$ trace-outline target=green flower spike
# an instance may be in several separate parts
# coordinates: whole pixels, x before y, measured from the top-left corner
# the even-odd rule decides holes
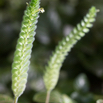
[[[89,32],[89,28],[91,28],[93,24],[92,24],[95,20],[96,15],[98,11],[95,7],[91,7],[91,10],[90,8],[89,12],[84,18],[81,22],[81,23],[77,25],[77,27],[72,30],[72,32],[61,41],[59,43],[55,50],[52,54],[52,56],[51,56],[47,66],[46,65],[46,70],[44,74],[44,81],[47,91],[47,96],[46,103],[48,103],[50,91],[52,91],[55,87],[57,83],[59,77],[60,69],[64,60],[66,57],[66,56],[71,49],[74,45],[75,43],[76,45],[77,41],[81,39],[81,36],[82,38],[85,34],[85,33]]]
[[[44,9],[43,8],[39,8],[40,1],[38,0],[31,0],[30,4],[27,3],[27,9],[25,10],[22,24],[20,35],[17,43],[16,50],[14,56],[14,60],[12,66],[12,88],[15,98],[15,99],[14,103],[17,103],[18,99],[23,93],[25,89],[28,75],[27,72],[29,68],[30,60],[29,60],[31,56],[32,48],[33,45],[32,44],[34,40],[34,37],[36,33],[35,32],[37,20],[39,16],[39,12],[44,12]]]

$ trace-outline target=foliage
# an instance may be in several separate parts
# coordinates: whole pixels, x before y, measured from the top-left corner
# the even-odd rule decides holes
[[[51,95],[50,96],[50,103],[63,103],[62,95],[58,92],[56,91],[52,91]],[[37,93],[34,97],[34,101],[36,101],[40,103],[44,102],[45,103],[46,93],[47,92],[39,92],[41,93]]]
[[[52,91],[50,95],[50,101],[48,102],[53,103],[77,103],[65,94],[62,94],[57,91]],[[46,95],[46,91],[44,92],[40,92],[35,95],[33,99],[35,100],[33,101],[38,101],[36,102],[41,103],[45,102]]]
[[[88,79],[86,75],[82,73],[83,74],[81,74],[75,79],[74,84],[74,91],[71,95],[72,99],[73,99],[79,103],[92,103],[96,100],[93,100],[93,96],[95,96],[93,94],[89,92],[90,87],[89,86],[90,82],[89,84]]]
[[[6,95],[0,94],[0,102],[3,103],[13,103],[12,97],[11,99],[10,97]]]
[[[37,103],[32,101],[33,96],[37,93],[35,92],[40,92],[40,90],[44,90],[44,86],[42,82],[43,82],[41,77],[43,73],[45,64],[47,63],[48,59],[49,56],[54,49],[54,48],[61,39],[65,36],[70,33],[71,29],[80,21],[90,7],[93,5],[97,8],[100,9],[101,12],[98,13],[97,19],[93,27],[87,35],[82,39],[78,42],[69,54],[69,57],[67,56],[65,61],[62,67],[59,80],[57,85],[55,89],[70,96],[70,98],[72,98],[71,94],[75,92],[80,95],[79,96],[79,102],[83,95],[84,101],[86,101],[90,98],[87,94],[92,93],[93,97],[91,98],[95,101],[88,103],[95,103],[97,99],[103,99],[102,92],[102,87],[103,71],[102,66],[103,68],[103,49],[101,48],[103,45],[103,18],[103,0],[51,0],[41,0],[41,6],[44,7],[46,12],[39,18],[39,21],[37,30],[36,41],[35,41],[31,59],[31,63],[29,71],[27,86],[25,93],[23,94],[21,98],[19,98],[20,103]],[[11,86],[11,66],[13,58],[13,54],[15,49],[16,43],[21,26],[22,17],[26,6],[27,6],[25,2],[31,1],[29,0],[0,0],[0,93],[5,94],[12,95]],[[82,72],[83,73],[88,77],[88,82],[90,83],[88,92],[83,94],[80,94],[74,87],[74,82]],[[86,102],[81,102],[84,103]]]
[[[103,103],[103,100],[102,99],[100,99],[96,101],[98,102],[96,103]]]

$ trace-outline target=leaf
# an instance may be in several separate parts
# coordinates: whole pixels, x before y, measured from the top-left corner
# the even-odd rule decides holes
[[[103,99],[99,99],[99,101],[98,99],[96,103],[103,103]]]
[[[66,95],[64,94],[62,95],[63,101],[63,103],[76,103],[76,102]]]
[[[84,74],[80,74],[76,79],[74,82],[74,87],[76,91],[84,92],[88,92],[89,90],[89,83],[86,75]]]
[[[62,95],[60,93],[56,91],[52,91],[50,95],[50,99],[49,103],[63,103]],[[33,100],[39,103],[45,103],[45,101],[47,93],[45,92],[39,92],[41,93],[37,93],[33,98]]]
[[[83,93],[79,92],[81,93],[77,92],[73,92],[71,95],[72,99],[76,100],[77,101],[79,102],[77,103],[92,103],[94,101],[93,94],[89,93]]]
[[[0,94],[0,103],[13,103],[13,102],[12,98],[6,95]]]

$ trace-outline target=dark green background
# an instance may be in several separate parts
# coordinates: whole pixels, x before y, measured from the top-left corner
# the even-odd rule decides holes
[[[70,32],[83,18],[88,11],[91,6],[95,6],[97,9],[101,9],[97,16],[96,21],[92,29],[89,30],[91,31],[77,43],[66,58],[61,69],[61,72],[59,81],[56,87],[56,90],[71,97],[78,101],[78,103],[95,103],[95,100],[99,98],[103,95],[103,0],[41,0],[41,7],[45,8],[45,13],[41,14],[40,15],[39,21],[37,25],[38,27],[36,31],[37,33],[36,35],[31,58],[31,63],[29,71],[29,76],[28,80],[27,87],[24,93],[20,98],[21,103],[35,103],[32,99],[35,94],[36,93],[42,90],[44,90],[44,86],[42,80],[42,76],[45,69],[45,65],[46,65],[48,60],[51,53],[55,48],[55,47],[61,39],[65,36],[70,33]],[[13,97],[12,91],[11,88],[11,67],[13,59],[15,48],[19,35],[21,24],[23,14],[26,7],[26,2],[30,1],[28,0],[0,0],[0,94],[6,94],[12,97]],[[73,83],[79,75],[82,79],[84,75],[79,74],[83,73],[87,76],[88,80],[83,79],[86,83],[86,84],[82,89],[79,84],[79,88],[78,86],[78,82]],[[77,93],[77,97],[73,96],[73,94]],[[81,98],[85,98],[82,101]],[[93,96],[88,96],[88,95],[92,95]]]

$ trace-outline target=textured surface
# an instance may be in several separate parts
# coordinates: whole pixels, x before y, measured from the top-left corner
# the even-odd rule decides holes
[[[30,2],[31,3],[27,5],[27,10],[25,12],[23,19],[20,35],[18,40],[15,53],[14,57],[14,61],[12,65],[12,89],[14,93],[15,97],[16,98],[20,96],[23,92],[25,89],[27,80],[27,76],[28,76],[27,72],[29,68],[30,61],[29,60],[31,56],[32,42],[33,44],[35,32],[33,31],[36,29],[36,25],[35,24],[37,23],[39,8],[39,0],[33,0]]]
[[[65,57],[67,54],[71,49],[77,41],[81,39],[81,37],[83,37],[89,30],[88,28],[92,27],[92,24],[91,23],[95,21],[95,18],[97,11],[95,7],[92,7],[89,11],[89,13],[85,16],[83,21],[81,21],[81,23],[77,25],[77,27],[73,29],[73,31],[66,37],[60,42],[59,43],[55,50],[50,58],[50,59],[47,66],[46,65],[46,70],[44,75],[44,79],[45,85],[47,90],[50,91],[53,89],[54,89],[55,85],[56,85],[58,80],[59,74],[60,69],[65,58]]]

